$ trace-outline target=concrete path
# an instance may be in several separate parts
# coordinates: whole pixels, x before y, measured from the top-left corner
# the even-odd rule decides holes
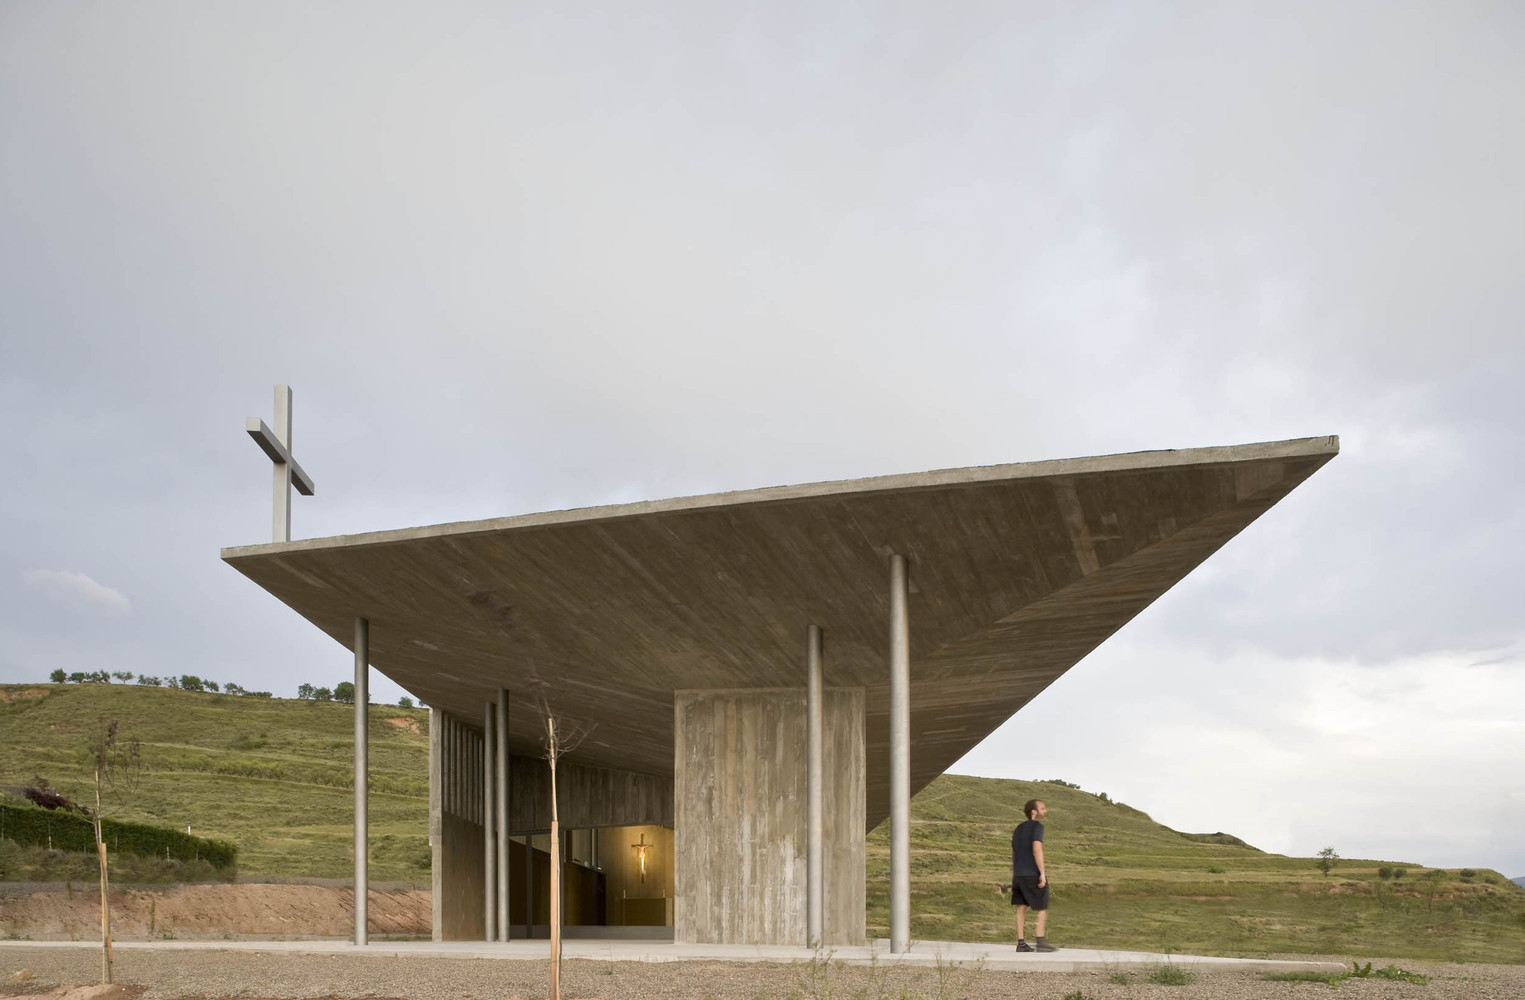
[[[915,942],[908,954],[891,955],[885,938],[866,946],[832,948],[819,953],[803,947],[678,944],[652,941],[571,939],[563,942],[563,959],[654,963],[686,961],[804,963],[818,957],[855,965],[934,965],[956,963],[967,966],[981,961],[986,969],[1061,972],[1146,970],[1165,963],[1206,970],[1251,969],[1261,971],[1344,971],[1345,965],[1335,962],[1233,958],[1069,948],[1052,953],[1018,954],[1013,946],[959,942]],[[445,958],[543,961],[549,958],[549,942],[541,939],[496,943],[474,942],[376,942],[363,947],[332,940],[116,941],[115,950],[217,951],[288,954],[326,954],[389,958]],[[0,941],[0,947],[99,949],[99,941]]]

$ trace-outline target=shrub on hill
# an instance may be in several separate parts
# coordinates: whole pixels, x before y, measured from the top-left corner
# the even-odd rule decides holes
[[[1257,850],[1238,837],[1222,832],[1203,834],[1182,832],[1179,835],[1186,839],[1200,843],[1228,845],[1248,848],[1252,850]]]
[[[185,861],[203,860],[228,874],[236,869],[237,847],[230,842],[197,837],[174,830],[106,818],[102,820],[103,838],[111,850],[133,854],[165,856]],[[24,846],[35,845],[57,850],[93,850],[94,832],[91,820],[84,815],[60,810],[51,810],[13,799],[0,800],[0,837]]]

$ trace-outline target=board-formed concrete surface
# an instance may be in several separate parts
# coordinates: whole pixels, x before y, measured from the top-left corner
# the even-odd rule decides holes
[[[970,468],[749,491],[224,549],[223,559],[347,648],[353,645],[357,617],[370,621],[369,662],[427,703],[464,720],[477,720],[499,689],[543,691],[559,709],[598,725],[576,754],[579,763],[672,778],[675,690],[803,687],[806,627],[825,630],[824,684],[865,689],[866,830],[879,825],[889,810],[888,556],[899,553],[910,562],[911,793],[925,786],[1087,654],[1338,453],[1336,437],[1279,442]],[[540,728],[535,699],[513,696],[508,737],[514,754],[537,755]]]
[[[680,942],[709,943],[740,941],[788,945],[808,941],[806,921],[806,697],[804,689],[773,690],[742,689],[725,692],[679,692],[676,699],[677,737],[675,852],[675,937]],[[823,796],[831,805],[823,819],[823,942],[828,946],[863,944],[866,934],[865,839],[863,835],[863,689],[824,690]]]
[[[1059,972],[1148,970],[1167,964],[1203,969],[1250,969],[1267,972],[1309,970],[1331,973],[1347,971],[1344,963],[1309,960],[1235,958],[1068,948],[1053,953],[1017,954],[1013,945],[958,942],[915,942],[907,953],[890,955],[888,940],[881,939],[868,945],[814,950],[802,947],[681,944],[642,941],[564,940],[563,959],[587,959],[608,962],[720,962],[805,963],[820,957],[853,965],[983,965],[984,969]],[[550,957],[548,940],[500,942],[379,942],[360,947],[346,941],[114,941],[114,950],[228,951],[391,958],[440,958],[545,961]],[[0,947],[100,949],[99,942],[0,941]]]

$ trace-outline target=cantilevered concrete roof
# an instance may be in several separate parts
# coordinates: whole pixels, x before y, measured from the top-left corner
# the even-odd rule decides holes
[[[522,694],[541,681],[559,713],[597,725],[577,754],[580,763],[671,775],[675,689],[803,687],[806,625],[824,627],[826,684],[867,688],[867,823],[872,829],[888,812],[888,555],[899,551],[910,560],[912,792],[924,786],[1339,451],[1334,436],[1269,443],[980,467],[709,495],[225,549],[223,559],[347,648],[358,616],[369,618],[372,665],[426,702],[475,722],[499,685]],[[540,728],[528,697],[516,700],[509,716],[512,751],[538,753]]]

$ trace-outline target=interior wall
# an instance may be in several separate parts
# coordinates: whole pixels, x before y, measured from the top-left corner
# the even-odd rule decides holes
[[[526,849],[524,835],[515,835],[509,839],[509,863],[511,867],[509,902],[510,937],[523,938],[528,904],[533,925],[544,927],[550,923],[550,872],[549,835],[529,836],[528,863],[534,870],[526,873]],[[605,874],[588,865],[569,859],[563,865],[563,923],[567,926],[603,926],[606,922]]]
[[[592,832],[597,840],[597,858],[605,876],[605,914],[609,925],[640,926],[671,926],[673,921],[674,878],[674,836],[671,828],[659,824],[602,828]],[[641,880],[637,850],[632,847],[643,839],[651,846],[646,852],[647,864],[645,880]]]

